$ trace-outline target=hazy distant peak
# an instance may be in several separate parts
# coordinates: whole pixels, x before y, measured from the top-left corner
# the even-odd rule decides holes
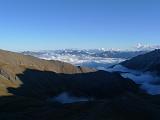
[[[140,43],[139,43],[133,48],[140,51],[151,51],[156,49],[160,49],[160,45],[147,45]]]

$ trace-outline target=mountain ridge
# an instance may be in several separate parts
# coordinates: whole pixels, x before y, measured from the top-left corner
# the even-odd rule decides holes
[[[98,71],[95,69],[85,68],[78,66],[74,66],[70,64],[58,61],[51,61],[43,60],[33,57],[6,51],[0,51],[0,108],[0,119],[5,120],[51,120],[55,119],[60,120],[123,120],[133,120],[138,119],[145,120],[159,120],[160,117],[159,112],[160,112],[159,105],[159,96],[152,96],[147,94],[140,90],[138,85],[131,80],[127,78],[123,78],[120,74],[116,72]],[[84,97],[89,98],[88,101],[81,101],[74,103],[67,104],[63,104],[58,101],[52,99],[64,92],[68,92],[71,96]]]
[[[41,71],[48,71],[57,73],[72,74],[80,73],[95,72],[96,70],[94,69],[82,67],[76,67],[70,64],[58,61],[51,60],[53,61],[42,60],[32,56],[27,56],[20,53],[17,53],[8,51],[0,50],[0,81],[1,85],[0,89],[2,89],[0,93],[0,95],[10,95],[10,93],[8,93],[7,88],[10,87],[17,88],[24,84],[23,83],[23,81],[16,75],[20,74],[24,74],[22,73],[27,69],[35,69]]]
[[[52,94],[53,96],[58,93],[64,91],[60,88],[63,88],[68,89],[74,92],[74,86],[79,87],[81,93],[86,94],[95,95],[93,94],[96,88],[98,88],[101,90],[97,90],[97,95],[101,93],[99,92],[106,91],[104,94],[108,95],[113,92],[117,90],[116,94],[120,91],[122,90],[122,92],[130,88],[129,84],[131,84],[136,87],[135,83],[130,83],[128,79],[128,81],[124,82],[124,78],[123,78],[115,73],[103,72],[98,71],[95,69],[87,68],[78,66],[74,66],[70,64],[58,61],[50,60],[51,61],[39,59],[35,57],[23,55],[23,54],[0,50],[0,56],[1,57],[0,62],[1,66],[0,67],[0,75],[1,75],[9,82],[5,83],[2,81],[4,81],[2,78],[1,82],[3,86],[6,86],[6,91],[10,92],[14,94],[17,94],[17,92],[13,92],[17,89],[22,92],[18,92],[18,93],[29,96],[36,96],[41,97],[38,95],[45,96],[49,96]],[[121,81],[122,85],[121,83],[118,87],[112,87],[118,85],[118,81]],[[34,90],[29,90],[29,88],[36,89],[37,93],[34,93]],[[110,92],[106,92],[109,90],[110,90]],[[102,88],[102,84],[104,85]],[[49,92],[44,92],[47,91]]]
[[[148,53],[137,56],[129,60],[127,60],[121,63],[122,65],[130,69],[133,69],[142,71],[146,72],[147,71],[154,72],[160,74],[160,60],[159,62],[160,58],[160,49],[156,49],[156,50],[149,52]]]

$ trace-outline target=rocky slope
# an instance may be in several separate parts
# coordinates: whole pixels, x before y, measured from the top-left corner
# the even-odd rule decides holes
[[[18,75],[22,74],[28,69],[40,71],[47,71],[57,73],[71,74],[82,73],[92,72],[96,71],[95,69],[91,69],[79,67],[76,67],[70,64],[58,61],[48,61],[39,59],[31,56],[27,56],[17,53],[6,51],[0,50],[0,85],[0,89],[3,89],[0,91],[0,95],[8,94],[6,88],[12,87],[15,88],[21,87],[20,86],[25,83],[22,82],[24,82]],[[33,75],[34,77],[34,74]]]
[[[126,61],[122,62],[121,64],[126,67],[132,69],[143,71],[148,71],[155,72],[159,74],[160,74],[160,49],[156,49],[158,50],[155,50],[151,52],[141,55],[138,56]]]

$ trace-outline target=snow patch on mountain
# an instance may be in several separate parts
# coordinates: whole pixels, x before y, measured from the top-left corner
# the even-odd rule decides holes
[[[146,45],[139,43],[134,47],[136,50],[143,51],[151,51],[156,49],[160,49],[160,45]]]
[[[31,52],[29,51],[23,52],[23,54],[28,55],[34,56],[42,59],[49,60],[57,60],[65,62],[70,63],[77,66],[82,66],[96,68],[102,67],[106,68],[115,64],[117,64],[125,60],[126,60],[126,58],[114,57],[109,56],[108,54],[114,55],[115,53],[111,51],[106,53],[105,49],[101,49],[85,50],[78,50],[66,49],[68,50],[64,50],[48,51]]]
[[[100,69],[105,69],[109,67],[110,66],[114,65],[131,58],[144,53],[144,51],[124,51],[117,49],[110,49],[110,50],[103,48],[99,49],[87,49],[89,50],[84,49],[80,50],[76,49],[72,49],[56,50],[47,50],[32,52],[33,51],[28,51],[22,52],[23,54],[28,55],[34,56],[42,59],[51,60],[57,60],[73,64],[73,65],[80,66],[90,67]]]
[[[96,68],[101,67],[105,67],[105,68],[110,66],[121,62],[125,60],[126,59],[118,58],[109,58],[97,57],[85,56],[71,55],[67,54],[69,55],[55,55],[49,56],[47,55],[39,56],[39,58],[49,60],[57,60],[73,64],[73,65],[80,66],[91,67]]]

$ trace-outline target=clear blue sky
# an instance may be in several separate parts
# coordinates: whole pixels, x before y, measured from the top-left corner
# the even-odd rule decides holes
[[[0,0],[0,49],[17,50],[27,50],[52,49],[75,48],[128,48],[138,43],[147,44],[160,44],[160,0]]]

